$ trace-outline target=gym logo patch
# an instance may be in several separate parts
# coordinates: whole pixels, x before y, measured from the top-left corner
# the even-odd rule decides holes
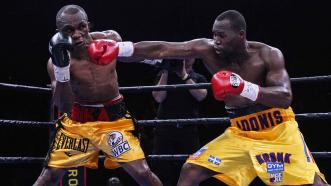
[[[114,131],[109,134],[108,141],[107,141],[111,149],[113,156],[117,158],[118,157],[131,149],[129,144],[128,141],[123,141],[123,137],[122,133],[121,133],[117,131]]]
[[[286,163],[290,164],[291,162],[291,158],[292,154],[291,153],[283,152],[267,152],[269,153],[265,153],[256,155],[256,158],[259,164],[268,163],[268,162],[279,163]]]
[[[200,157],[201,154],[207,150],[207,147],[203,147],[200,149],[188,158],[191,159],[198,159],[196,158]]]
[[[278,183],[282,182],[282,172],[284,172],[284,163],[282,162],[267,162],[266,165],[266,170],[268,174],[269,172],[269,179],[270,183]]]
[[[210,162],[214,164],[219,166],[221,162],[221,159],[218,158],[212,155],[210,155],[208,159],[208,162]]]

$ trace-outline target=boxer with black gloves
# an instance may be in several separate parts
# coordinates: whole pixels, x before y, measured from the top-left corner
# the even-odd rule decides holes
[[[57,185],[67,168],[82,166],[93,168],[98,168],[99,151],[103,151],[106,157],[104,164],[106,168],[116,168],[121,166],[126,171],[141,185],[158,186],[163,185],[149,168],[137,137],[133,135],[134,127],[133,120],[123,101],[123,97],[119,92],[118,82],[116,71],[116,57],[130,56],[133,52],[133,44],[129,42],[122,42],[118,33],[114,31],[96,32],[90,33],[88,20],[85,11],[77,5],[67,5],[60,9],[56,18],[56,23],[59,32],[54,35],[50,41],[49,46],[51,57],[48,62],[47,69],[52,82],[54,104],[60,113],[65,113],[59,120],[55,136],[46,161],[46,165],[34,185]]]
[[[70,36],[66,36],[60,32],[57,32],[52,38],[49,43],[49,50],[51,54],[52,64],[53,62],[54,73],[56,81],[61,82],[66,82],[70,80],[70,69],[69,71],[70,64],[70,60],[68,52],[73,48],[72,44],[73,46],[72,40]]]

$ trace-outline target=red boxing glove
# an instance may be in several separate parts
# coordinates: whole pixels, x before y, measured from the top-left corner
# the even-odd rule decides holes
[[[110,40],[93,40],[91,44],[89,45],[88,49],[88,53],[91,59],[97,64],[102,65],[106,65],[110,63],[111,62],[115,61],[119,53],[119,47],[116,41]]]
[[[215,99],[222,101],[226,98],[224,97],[235,95],[239,95],[249,99],[253,101],[256,101],[259,96],[259,92],[260,88],[259,86],[250,82],[243,80],[239,75],[229,71],[220,71],[213,75],[211,82],[211,86]]]

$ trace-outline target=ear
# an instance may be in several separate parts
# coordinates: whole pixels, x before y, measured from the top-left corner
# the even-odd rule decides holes
[[[239,36],[241,39],[245,39],[246,36],[246,32],[244,30],[240,30],[239,32]]]

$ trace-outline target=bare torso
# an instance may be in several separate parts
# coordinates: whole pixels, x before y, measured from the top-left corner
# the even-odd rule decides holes
[[[70,68],[71,74],[71,84],[74,95],[75,102],[82,102],[80,103],[89,102],[102,102],[113,98],[119,95],[119,90],[117,81],[116,64],[115,62],[105,65],[98,65],[92,62],[88,59],[84,59],[80,60],[76,59],[71,59],[71,64]]]
[[[86,48],[82,47],[79,49],[74,49],[70,54],[70,74],[71,78],[70,82],[73,95],[73,101],[86,104],[91,103],[101,103],[113,98],[117,97],[119,94],[118,80],[116,70],[116,61],[111,62],[106,65],[98,65],[94,63],[88,56]],[[90,33],[90,39],[112,39],[117,41],[121,41],[121,37],[119,36],[117,32],[109,30],[109,31],[100,32],[96,32]],[[48,72],[51,78],[52,82],[52,86],[55,87],[56,82],[54,77],[53,66],[51,60],[49,60],[48,65]]]
[[[203,58],[204,62],[206,66],[212,74],[216,73],[217,71],[224,70],[228,70],[236,73],[240,75],[244,80],[252,82],[261,86],[265,85],[265,80],[267,69],[268,64],[266,55],[264,53],[271,49],[271,47],[262,43],[254,42],[248,42],[248,46],[247,49],[248,53],[248,57],[244,61],[236,62],[226,62],[216,54],[214,49],[212,40],[205,41],[209,44],[205,45],[208,46],[204,53]],[[234,107],[234,108],[250,106],[256,104],[249,100],[240,96],[230,96],[225,99],[225,103],[227,107]]]

